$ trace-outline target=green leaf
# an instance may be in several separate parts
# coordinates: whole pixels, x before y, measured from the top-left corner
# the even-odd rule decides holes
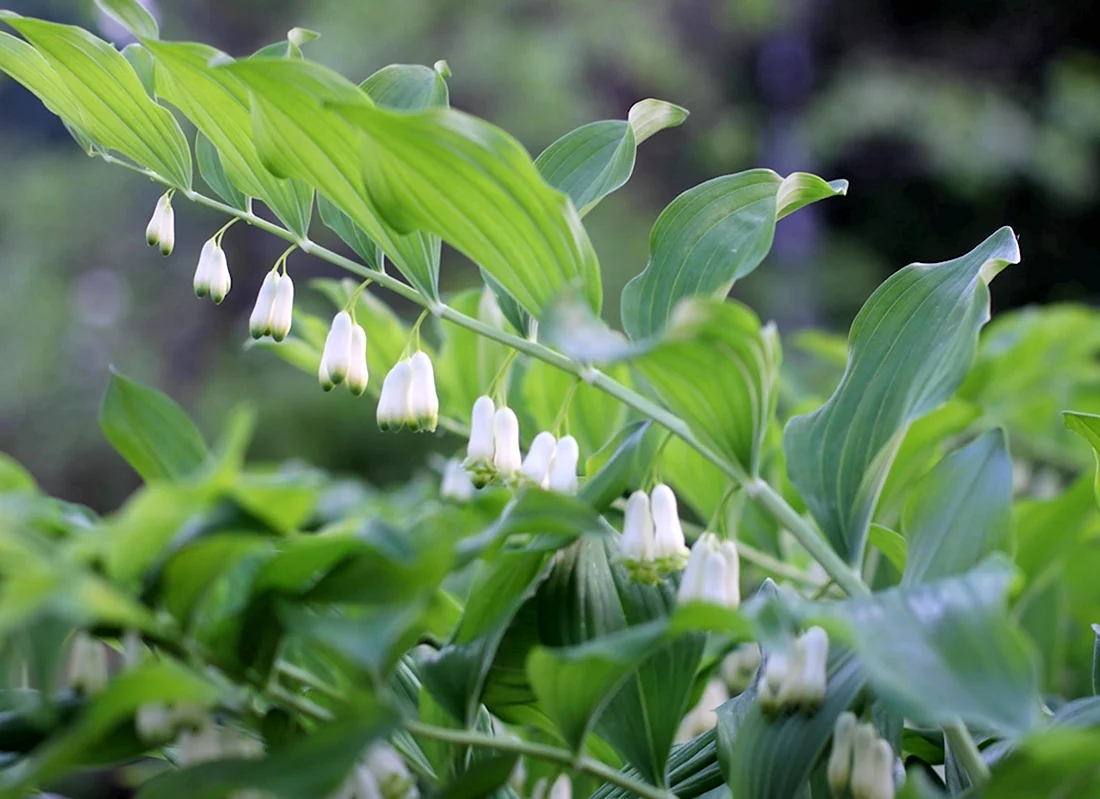
[[[112,370],[99,412],[100,425],[108,441],[144,480],[179,479],[189,476],[207,461],[208,452],[201,434],[177,403],[161,392],[141,385]]]
[[[796,173],[784,179],[771,170],[757,169],[712,179],[681,194],[660,214],[650,234],[650,259],[645,269],[625,286],[621,299],[621,313],[624,329],[635,340],[662,332],[679,300],[696,295],[724,296],[735,281],[754,271],[770,250],[777,218],[811,202],[847,191],[845,181],[829,184],[814,176]]]
[[[633,170],[638,143],[664,128],[677,126],[687,118],[687,111],[677,106],[654,99],[646,99],[632,107],[627,121],[611,120],[591,123],[570,132],[553,143],[537,157],[535,165],[549,185],[567,194],[582,216],[592,209],[600,200],[626,183]]]
[[[149,98],[136,73],[124,57],[110,45],[80,28],[23,17],[10,12],[2,12],[3,19],[22,34],[48,61],[67,89],[70,98],[80,112],[81,127],[102,147],[119,151],[140,165],[152,169],[180,189],[190,189],[192,167],[190,149],[175,118]]]
[[[1100,730],[1067,729],[1049,730],[1024,742],[999,764],[981,795],[985,799],[1031,799],[1035,797],[1079,797],[1094,796],[1100,793],[1100,766],[1095,755],[1100,748]]]
[[[37,491],[37,485],[32,475],[20,464],[13,458],[4,453],[0,453],[0,494],[25,491]]]
[[[251,210],[250,198],[244,195],[227,177],[220,156],[212,142],[200,130],[196,135],[196,158],[200,174],[204,180],[225,203],[239,210],[247,212]]]
[[[1100,625],[1093,624],[1092,629],[1096,637],[1093,652],[1093,661],[1091,687],[1094,695],[1100,695]]]
[[[333,231],[373,270],[384,271],[384,255],[378,245],[346,214],[338,207],[324,196],[318,196],[318,209],[322,222]]]
[[[1098,503],[1100,503],[1100,415],[1091,414],[1073,411],[1067,411],[1063,414],[1066,428],[1077,433],[1092,446],[1097,464],[1097,470],[1094,485],[1094,491]]]
[[[636,474],[647,437],[651,438],[652,423],[648,420],[631,423],[617,432],[603,448],[588,458],[585,467],[587,479],[577,495],[581,500],[598,511],[603,511],[629,487],[636,483]]]
[[[590,307],[600,310],[602,290],[597,258],[576,210],[564,195],[546,185],[525,150],[509,134],[477,118],[449,109],[434,109],[413,115],[360,105],[340,105],[338,110],[366,136],[359,160],[367,188],[389,223],[400,231],[427,230],[437,234],[493,276],[536,319],[559,292],[571,285],[579,285]]]
[[[748,474],[755,476],[759,467],[765,436],[775,410],[777,381],[781,354],[778,336],[773,325],[762,326],[753,312],[743,305],[711,299],[693,298],[682,303],[665,335],[646,353],[632,360],[631,364],[654,389],[671,411],[684,419],[699,440]]]
[[[325,724],[284,746],[272,750],[261,760],[226,759],[203,763],[185,769],[167,772],[145,784],[137,795],[139,799],[176,799],[182,795],[193,799],[219,799],[251,788],[282,799],[315,799],[333,794],[360,759],[370,743],[385,734],[397,724],[394,713],[376,704],[357,710],[355,717]]]
[[[906,509],[902,529],[907,542],[907,559],[902,585],[911,585],[969,571],[995,550],[1012,550],[1012,465],[1003,431],[993,430],[975,439],[969,444],[941,461],[921,482]]]
[[[959,386],[973,358],[979,331],[990,315],[987,281],[1007,264],[1019,262],[1019,252],[1013,231],[1005,226],[964,257],[937,264],[913,264],[897,272],[879,287],[858,314],[849,333],[849,362],[834,395],[820,408],[809,415],[794,417],[786,427],[784,443],[789,477],[835,550],[853,564],[861,560],[871,516],[888,471],[909,423],[943,403]]]
[[[883,553],[900,574],[905,572],[907,557],[907,546],[906,539],[899,533],[877,524],[871,524],[869,530],[869,543]]]
[[[597,451],[622,424],[626,414],[626,407],[615,398],[585,383],[580,379],[542,361],[531,361],[524,372],[522,386],[524,406],[539,430],[553,430],[564,404],[571,398],[568,412],[564,416],[563,434],[567,433],[575,436],[582,457],[586,457]],[[616,380],[629,384],[629,376],[625,367],[617,366],[608,370],[609,375]]]
[[[445,335],[439,356],[434,362],[442,414],[469,421],[473,405],[477,398],[486,392],[500,369],[509,350],[506,346],[461,327],[450,323],[440,326]],[[449,299],[448,304],[457,310],[487,323],[492,321],[482,317],[481,299],[483,291],[472,289],[460,293]]]
[[[93,146],[84,125],[83,115],[79,105],[65,83],[46,58],[30,44],[5,32],[0,32],[0,69],[37,96],[51,112],[59,116],[75,138],[88,153]]]
[[[811,715],[788,713],[772,719],[764,716],[753,689],[749,697],[751,703],[746,706],[741,696],[733,699],[718,710],[718,758],[724,777],[734,796],[740,799],[785,799],[798,796],[831,737],[836,719],[855,700],[863,686],[865,677],[858,661],[851,652],[833,646],[830,651],[826,697],[822,706]]]
[[[137,37],[156,39],[159,34],[157,22],[151,13],[137,0],[96,0],[96,5],[104,12],[117,21]]]
[[[498,792],[509,780],[515,768],[519,756],[514,753],[501,753],[478,759],[455,780],[443,787],[439,794],[440,799],[478,799],[495,796],[503,798],[509,794]]]
[[[1005,613],[1004,601],[1013,574],[1010,564],[996,556],[970,572],[917,586],[890,589],[866,598],[853,599],[831,606],[829,611],[846,620],[847,633],[876,692],[890,709],[919,724],[941,725],[959,719],[1013,738],[1031,730],[1039,722],[1038,669],[1031,646]]]
[[[217,150],[228,181],[246,195],[264,201],[291,231],[304,238],[307,234],[312,212],[313,189],[304,181],[282,179],[272,174],[263,163],[253,141],[253,125],[247,88],[229,72],[210,65],[226,58],[223,53],[206,45],[185,42],[175,43],[147,41],[147,45],[160,66],[156,74],[158,94],[188,117]]]
[[[122,54],[130,64],[139,78],[146,92],[151,98],[155,98],[155,62],[150,52],[139,43],[131,43],[123,48]]]

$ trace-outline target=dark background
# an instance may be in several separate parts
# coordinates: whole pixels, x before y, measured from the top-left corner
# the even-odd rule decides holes
[[[676,194],[710,177],[760,166],[851,180],[850,195],[811,207],[780,223],[772,256],[734,291],[787,333],[810,325],[842,331],[877,283],[907,262],[944,260],[964,253],[1003,223],[1019,233],[1025,263],[1002,273],[993,285],[994,310],[1055,301],[1091,302],[1100,285],[1094,262],[1100,217],[1097,189],[1097,143],[1100,136],[1100,6],[1087,2],[969,0],[879,3],[829,0],[401,0],[159,0],[162,37],[206,41],[234,55],[245,55],[299,25],[322,33],[306,53],[358,81],[389,62],[450,62],[452,103],[511,130],[534,154],[569,129],[596,119],[623,117],[633,101],[653,95],[690,109],[688,123],[643,144],[633,180],[586,218],[602,262],[612,316],[620,287],[645,265],[650,225]],[[264,352],[245,352],[246,318],[261,277],[282,249],[282,242],[238,225],[224,239],[234,277],[233,292],[219,309],[192,296],[189,282],[201,244],[224,220],[179,200],[176,253],[167,261],[144,245],[143,232],[159,191],[139,177],[86,158],[37,99],[6,78],[0,86],[0,448],[26,463],[47,490],[105,511],[126,497],[137,479],[105,443],[94,420],[108,365],[172,393],[212,438],[232,404],[252,400],[261,413],[254,455],[267,458],[297,457],[382,480],[403,476],[421,456],[406,436],[379,440],[369,403],[321,393],[315,382]],[[90,2],[8,2],[22,13],[79,23],[123,45],[126,33],[99,21]],[[477,273],[455,253],[446,253],[442,272],[447,289],[469,285]],[[298,254],[290,261],[297,281],[332,271]],[[317,220],[314,237],[332,243]]]

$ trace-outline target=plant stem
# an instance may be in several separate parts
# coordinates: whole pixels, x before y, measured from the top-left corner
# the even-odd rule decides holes
[[[948,744],[967,774],[973,786],[978,787],[986,783],[990,777],[990,771],[977,746],[966,727],[960,720],[942,727]]]
[[[593,776],[646,799],[675,799],[673,794],[637,780],[601,762],[582,755],[575,755],[567,750],[523,740],[489,736],[469,731],[444,728],[409,720],[404,722],[405,729],[414,735],[458,745],[493,749],[510,752],[558,764]]]

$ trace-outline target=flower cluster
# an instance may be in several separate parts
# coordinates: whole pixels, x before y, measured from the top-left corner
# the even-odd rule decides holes
[[[409,358],[402,359],[393,367],[384,379],[377,408],[377,423],[383,431],[395,431],[407,427],[414,431],[433,432],[438,425],[439,403],[435,382],[433,365],[428,355],[422,351],[418,351]]]
[[[735,609],[740,605],[740,563],[736,545],[730,540],[721,540],[712,533],[704,533],[693,545],[679,587],[678,598],[680,602],[705,602]]]
[[[634,581],[652,583],[659,581],[661,574],[677,571],[683,568],[688,559],[688,551],[679,517],[676,498],[672,490],[665,484],[658,484],[649,495],[642,491],[635,491],[628,500],[624,519],[623,534],[620,540],[620,549],[624,564]]]
[[[167,192],[159,198],[152,216],[146,228],[146,241],[151,246],[158,246],[163,256],[169,256],[174,248],[175,235],[174,220],[174,213],[171,203],[171,192]]]
[[[325,391],[329,391],[342,383],[346,383],[352,394],[358,396],[365,392],[368,382],[367,355],[367,341],[365,332],[361,326],[355,323],[348,311],[340,311],[334,318],[324,344],[318,374],[320,384]]]
[[[835,723],[832,747],[827,764],[827,780],[832,794],[839,797],[847,787],[853,799],[894,799],[895,793],[894,772],[894,755],[889,743],[881,738],[873,724],[867,723],[860,724],[852,712],[843,712]]]
[[[765,713],[773,713],[785,709],[799,709],[810,712],[819,707],[824,700],[827,686],[828,637],[824,629],[814,625],[793,641],[789,653],[772,653],[768,658],[763,679],[760,683],[760,704]]]
[[[258,339],[269,335],[277,342],[283,341],[289,333],[292,324],[294,295],[293,279],[287,274],[280,274],[278,269],[273,269],[265,276],[249,321],[251,337]]]
[[[231,290],[231,278],[225,253],[216,237],[212,237],[203,246],[193,280],[193,290],[199,298],[209,295],[215,304],[220,304]]]
[[[484,395],[475,400],[471,415],[470,436],[464,465],[470,474],[475,486],[482,487],[495,479],[510,483],[527,482],[549,490],[570,494],[576,493],[578,487],[577,468],[579,457],[579,447],[574,437],[567,435],[557,440],[550,432],[540,432],[533,441],[525,459],[521,453],[519,421],[513,410],[507,407],[496,408],[491,397]]]

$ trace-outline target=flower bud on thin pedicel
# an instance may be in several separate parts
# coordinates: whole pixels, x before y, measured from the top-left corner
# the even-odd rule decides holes
[[[575,494],[578,489],[577,466],[579,458],[579,447],[575,438],[567,435],[558,440],[555,449],[549,479],[549,489],[563,494]]]
[[[515,413],[509,408],[505,407],[497,410],[494,415],[493,432],[494,446],[493,465],[498,475],[507,480],[515,477],[519,472],[522,462],[519,437],[519,424]]]
[[[895,787],[893,775],[894,757],[893,751],[889,743],[883,739],[879,738],[874,743],[870,754],[870,758],[873,765],[874,783],[863,797],[856,797],[856,799],[895,799]]]
[[[461,503],[468,502],[473,498],[475,487],[469,474],[458,459],[452,458],[447,461],[444,467],[440,491],[442,497]]]
[[[792,642],[788,661],[786,674],[779,688],[777,696],[780,708],[788,708],[797,706],[801,703],[802,695],[802,680],[806,656],[804,640],[799,636]]]
[[[789,670],[787,653],[773,652],[768,655],[763,677],[759,685],[759,696],[762,709],[767,713],[775,712],[779,707],[779,694],[788,676]]]
[[[687,560],[688,553],[680,520],[675,496],[671,488],[664,484],[659,484],[651,491],[651,504],[654,529],[654,556],[666,571],[679,570]]]
[[[717,537],[710,533],[703,533],[691,549],[686,567],[683,573],[678,593],[678,601],[682,603],[699,599],[702,588],[706,562],[709,552],[717,546]]]
[[[355,396],[360,396],[367,390],[369,378],[367,362],[367,340],[365,331],[359,324],[353,324],[350,348],[350,365],[346,380],[347,385],[351,393]]]
[[[719,552],[726,561],[727,587],[727,598],[726,603],[728,607],[735,609],[739,607],[741,599],[740,590],[740,569],[739,554],[736,544],[731,540],[726,539],[719,545]]]
[[[79,630],[74,634],[70,651],[70,670],[69,681],[71,686],[78,691],[89,694],[99,692],[107,685],[108,677],[107,650],[100,641]]]
[[[193,279],[193,290],[197,297],[203,297],[210,293],[212,262],[217,245],[212,237],[203,245]]]
[[[538,434],[532,442],[527,454],[521,465],[520,472],[523,478],[545,489],[549,487],[550,473],[555,454],[556,440],[552,433],[544,431]]]
[[[636,490],[628,499],[624,517],[623,533],[620,542],[620,551],[627,561],[638,565],[647,563],[653,559],[654,541],[654,526],[650,506],[650,498],[644,491]]]
[[[891,799],[894,795],[894,787],[892,774],[893,754],[888,744],[880,738],[874,726],[869,723],[859,724],[854,734],[851,779],[849,788],[854,799]],[[886,745],[884,749],[880,744]]]
[[[727,568],[725,559],[717,550],[713,550],[708,553],[704,566],[702,587],[698,599],[700,601],[722,606],[727,603]]]
[[[203,246],[194,277],[193,285],[196,296],[203,297],[209,295],[215,304],[220,304],[231,289],[231,277],[224,251],[212,237]]]
[[[293,281],[289,274],[283,274],[278,281],[275,293],[270,324],[270,334],[277,343],[283,341],[291,331],[293,316],[294,292]]]
[[[853,741],[857,725],[856,715],[846,710],[837,719],[834,726],[832,746],[827,764],[827,779],[830,790],[834,797],[839,796],[843,790],[847,787],[851,770]]]
[[[151,246],[159,246],[161,253],[165,256],[170,255],[174,247],[174,213],[171,203],[171,193],[167,192],[159,198],[152,216],[146,230],[146,241]]]
[[[326,392],[345,380],[350,366],[351,337],[353,324],[350,315],[345,311],[341,311],[335,316],[325,341],[319,372],[319,380]]]
[[[412,372],[410,361],[405,358],[394,365],[384,379],[377,408],[377,424],[382,431],[399,430],[404,424],[409,415],[409,409]]]
[[[800,639],[802,645],[803,659],[799,676],[798,697],[799,704],[805,709],[813,710],[821,705],[824,700],[827,688],[827,666],[829,643],[826,631],[820,627],[814,626],[806,630]]]
[[[278,271],[272,270],[265,275],[249,320],[250,335],[256,340],[272,333],[272,323],[278,286],[281,280]]]
[[[406,422],[412,430],[432,432],[436,430],[438,423],[439,403],[434,376],[434,370],[430,357],[422,351],[417,351],[410,360],[412,369],[409,409],[409,417]]]
[[[495,448],[494,443],[494,431],[495,405],[491,397],[482,394],[474,403],[471,414],[470,436],[464,466],[470,473],[475,486],[479,488],[484,486],[491,480]]]

